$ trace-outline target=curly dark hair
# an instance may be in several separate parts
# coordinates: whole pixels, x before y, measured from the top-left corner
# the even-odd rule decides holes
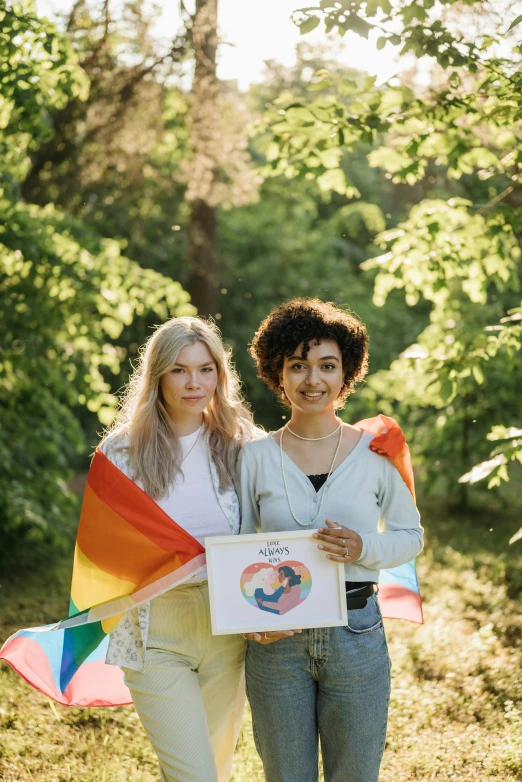
[[[271,312],[262,322],[253,339],[249,350],[256,363],[259,377],[276,393],[280,394],[280,379],[285,357],[291,356],[299,345],[303,344],[302,357],[306,358],[310,348],[310,343],[320,344],[321,340],[333,340],[338,344],[342,357],[342,364],[344,372],[344,385],[338,399],[338,406],[342,406],[356,384],[363,380],[368,370],[368,340],[365,325],[349,311],[340,308],[330,302],[323,302],[316,298],[296,298],[282,304]]]
[[[301,575],[296,573],[294,569],[289,566],[283,566],[278,569],[279,574],[282,572],[285,577],[289,578],[288,586],[294,586],[300,584],[302,579]]]

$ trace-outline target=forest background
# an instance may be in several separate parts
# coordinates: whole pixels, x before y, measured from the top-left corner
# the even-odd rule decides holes
[[[293,296],[317,296],[351,308],[367,325],[370,337],[370,375],[341,414],[350,422],[382,412],[398,419],[411,445],[424,518],[437,511],[458,520],[446,537],[451,547],[466,524],[499,553],[487,576],[513,601],[522,591],[518,546],[522,449],[521,381],[522,99],[522,21],[515,2],[475,0],[322,0],[306,8],[296,0],[294,21],[303,35],[294,67],[267,61],[265,79],[245,89],[216,77],[218,0],[180,4],[180,23],[167,44],[155,34],[158,9],[143,0],[76,0],[52,23],[30,2],[0,2],[0,521],[2,573],[12,574],[29,565],[42,574],[50,560],[70,553],[79,513],[78,476],[84,475],[100,431],[109,424],[139,348],[156,324],[181,313],[214,317],[231,348],[257,422],[267,428],[280,427],[286,413],[257,380],[246,347],[260,321],[276,303]],[[336,41],[349,31],[413,57],[416,65],[383,84],[335,59]],[[322,44],[306,38],[315,29],[325,31]],[[253,26],[264,6],[251,0]],[[429,80],[416,78],[421,64],[428,67]]]
[[[86,468],[99,431],[110,422],[133,360],[154,325],[175,314],[196,313],[215,318],[231,347],[258,423],[277,428],[286,413],[257,380],[246,347],[264,314],[290,296],[316,296],[350,306],[369,328],[372,371],[343,414],[351,422],[380,412],[397,417],[407,433],[422,490],[462,506],[482,501],[483,487],[507,481],[509,462],[522,460],[520,385],[522,195],[520,24],[514,4],[491,5],[481,0],[326,2],[293,15],[303,35],[294,68],[268,61],[264,80],[244,91],[216,79],[217,0],[198,0],[191,14],[182,3],[182,26],[165,46],[153,37],[155,7],[141,1],[115,3],[78,0],[57,25],[38,15],[31,4],[3,3],[1,32],[0,159],[0,327],[0,526],[4,542],[1,556],[14,561],[33,541],[65,542],[75,525],[77,501],[67,482]],[[349,30],[367,38],[373,27],[381,33],[376,47],[393,46],[431,64],[429,85],[415,84],[415,68],[383,84],[332,59],[335,38]],[[321,45],[306,44],[306,33],[324,23],[331,36]],[[494,507],[506,507],[518,493],[496,490]]]

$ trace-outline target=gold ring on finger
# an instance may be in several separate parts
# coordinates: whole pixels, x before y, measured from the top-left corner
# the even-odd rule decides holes
[[[345,554],[343,556],[345,559],[349,557],[349,550],[345,545]]]

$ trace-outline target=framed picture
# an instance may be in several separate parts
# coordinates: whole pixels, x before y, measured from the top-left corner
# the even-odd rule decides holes
[[[329,560],[317,547],[317,540],[312,537],[313,530],[304,531],[211,537],[205,540],[209,586],[212,629],[214,635],[285,629],[299,629],[347,625],[344,567]]]

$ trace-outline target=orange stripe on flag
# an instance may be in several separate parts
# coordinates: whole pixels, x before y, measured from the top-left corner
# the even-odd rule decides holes
[[[152,584],[170,573],[178,569],[182,566],[182,563],[178,557],[171,557],[168,562],[161,566],[142,581],[140,583],[138,587],[140,590],[149,585]]]
[[[147,578],[151,572],[170,563],[170,568],[174,569],[179,561],[175,551],[166,551],[129,523],[101,500],[87,483],[85,491],[77,539],[77,543],[83,553],[92,563],[112,576],[130,582],[135,586]],[[90,606],[100,602],[92,600]],[[106,595],[105,600],[109,599],[112,595]]]

